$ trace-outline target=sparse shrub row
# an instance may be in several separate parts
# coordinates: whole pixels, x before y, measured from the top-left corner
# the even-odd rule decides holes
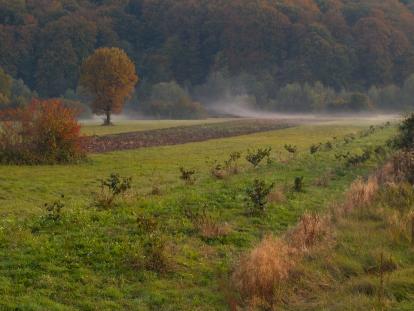
[[[316,154],[316,153],[324,150],[327,151],[334,149],[334,147],[339,145],[341,144],[346,145],[350,143],[355,140],[358,135],[361,139],[362,138],[366,137],[375,133],[376,131],[384,129],[391,126],[391,122],[387,122],[387,123],[380,125],[375,126],[371,125],[368,129],[362,131],[356,134],[352,133],[348,134],[343,137],[342,141],[338,139],[339,138],[335,136],[332,141],[328,141],[324,143],[319,143],[311,145],[309,150],[311,155],[312,154]]]
[[[392,206],[398,208],[398,218],[395,214],[390,220],[398,228],[402,228],[408,237],[411,233],[412,217],[410,211],[414,197],[412,173],[406,173],[414,170],[410,169],[414,162],[412,153],[406,152],[395,155],[393,160],[386,164],[372,176],[365,181],[361,179],[356,180],[349,188],[344,203],[332,205],[331,212],[328,216],[322,216],[311,214],[304,214],[296,226],[290,230],[281,238],[267,236],[254,248],[241,258],[232,275],[232,285],[240,295],[239,305],[254,308],[274,309],[277,304],[283,303],[287,289],[285,285],[289,283],[289,279],[295,277],[294,272],[298,262],[304,258],[305,254],[312,253],[316,246],[323,244],[330,245],[327,241],[332,241],[334,225],[341,217],[345,217],[353,211],[363,211],[368,209],[380,194],[386,197],[380,197],[381,203],[391,199],[399,202],[387,202]],[[411,182],[410,186],[404,186],[404,182]],[[401,163],[408,165],[402,169]]]

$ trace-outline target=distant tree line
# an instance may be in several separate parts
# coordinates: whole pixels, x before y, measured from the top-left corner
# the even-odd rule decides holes
[[[73,103],[86,100],[79,88],[81,65],[98,47],[118,47],[124,50],[135,64],[141,80],[135,96],[129,106],[160,117],[191,117],[204,115],[203,106],[219,94],[247,94],[257,107],[285,111],[344,110],[360,110],[373,106],[393,111],[410,105],[410,76],[414,71],[414,1],[384,0],[380,1],[322,0],[279,0],[271,1],[249,0],[116,0],[0,0],[0,76],[10,76],[15,90],[10,92],[10,83],[0,77],[0,104],[15,105],[34,92],[43,98],[62,97]]]

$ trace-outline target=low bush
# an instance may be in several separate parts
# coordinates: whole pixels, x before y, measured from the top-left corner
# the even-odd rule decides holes
[[[246,156],[246,160],[250,163],[256,168],[263,160],[263,159],[268,158],[269,160],[272,148],[270,147],[266,148],[260,148],[255,151],[250,151],[249,149]]]
[[[132,178],[130,177],[122,177],[118,174],[112,173],[107,179],[101,180],[101,187],[100,192],[95,194],[94,203],[95,206],[101,208],[110,208],[114,206],[117,198],[126,193],[131,188]]]
[[[322,145],[321,143],[317,144],[312,144],[310,148],[310,154],[314,154],[318,152],[320,149]]]
[[[414,146],[414,113],[412,113],[403,120],[399,127],[399,132],[397,136],[393,141],[394,148],[395,147],[399,149],[412,149]]]
[[[328,151],[332,150],[333,148],[333,144],[329,141],[325,143],[324,146],[325,150]]]
[[[246,189],[246,193],[249,199],[249,203],[250,203],[253,214],[261,213],[265,212],[268,201],[268,197],[274,186],[274,183],[268,184],[262,180],[255,179],[252,185],[251,185]]]
[[[44,100],[46,101],[33,100],[30,104],[25,107],[6,110],[1,113],[0,118],[3,122],[0,122],[0,162],[7,164],[46,164],[65,163],[77,161],[85,157],[85,153],[82,144],[82,138],[80,132],[80,126],[76,119],[77,111],[73,109],[67,108],[58,100]]]
[[[346,164],[348,167],[351,166],[356,166],[364,163],[371,159],[372,154],[372,150],[368,149],[365,149],[362,154],[353,154],[353,155],[348,153],[344,158],[346,159]]]
[[[143,265],[145,269],[156,272],[162,274],[169,272],[172,268],[171,258],[168,252],[167,245],[166,241],[161,234],[151,234],[145,242],[144,245],[144,258]]]
[[[185,167],[180,167],[179,169],[181,174],[180,177],[180,179],[184,181],[187,185],[191,185],[195,183],[195,179],[196,181],[194,174],[195,176],[196,171],[195,170],[187,169],[183,168]]]
[[[298,177],[295,177],[294,181],[294,185],[293,187],[294,191],[298,192],[302,192],[304,187],[304,177],[302,176]]]
[[[285,144],[284,147],[286,151],[293,155],[295,155],[296,154],[298,150],[297,146],[288,144]]]
[[[43,204],[46,211],[46,216],[45,214],[44,220],[48,221],[59,222],[61,219],[61,210],[65,207],[65,203],[63,202],[64,196],[65,195],[61,195],[61,197],[53,202]]]

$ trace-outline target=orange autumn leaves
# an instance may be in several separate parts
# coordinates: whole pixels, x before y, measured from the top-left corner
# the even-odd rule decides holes
[[[138,80],[135,69],[135,65],[129,58],[124,51],[118,48],[101,48],[96,50],[93,54],[86,59],[82,67],[82,72],[80,80],[80,84],[93,96],[92,108],[93,112],[99,115],[103,114],[106,115],[105,124],[109,125],[111,122],[111,114],[114,113],[116,114],[121,112],[126,99],[130,97]]]
[[[66,163],[76,161],[82,159],[85,155],[82,143],[82,138],[80,132],[80,124],[76,121],[77,111],[73,109],[65,107],[60,100],[34,100],[25,107],[5,110],[0,115],[1,122],[0,123],[0,162],[10,164],[43,164]]]

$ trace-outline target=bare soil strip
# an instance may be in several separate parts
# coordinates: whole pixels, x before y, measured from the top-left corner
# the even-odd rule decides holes
[[[247,119],[249,120],[239,120],[227,122],[169,128],[156,130],[133,132],[100,136],[91,136],[85,138],[85,145],[87,152],[94,153],[102,153],[123,150],[138,149],[138,148],[159,146],[183,144],[193,142],[198,142],[212,139],[230,137],[275,130],[282,129],[298,125],[301,121],[295,120]]]

